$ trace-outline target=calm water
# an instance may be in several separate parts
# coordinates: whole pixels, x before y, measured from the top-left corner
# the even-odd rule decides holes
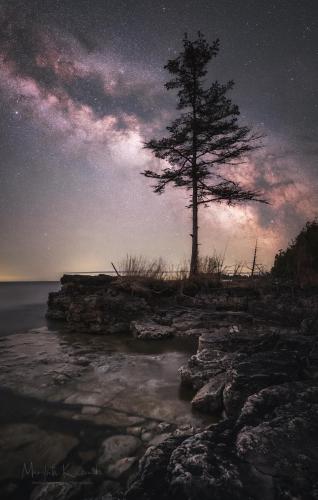
[[[180,386],[178,370],[196,350],[196,342],[177,339],[154,341],[145,341],[134,339],[128,334],[110,336],[69,333],[63,329],[63,323],[48,323],[45,318],[46,305],[48,293],[59,289],[59,283],[0,283],[0,496],[12,500],[28,499],[33,485],[29,480],[27,488],[20,479],[22,463],[34,461],[41,467],[56,461],[79,466],[86,472],[98,463],[104,438],[118,434],[128,436],[140,431],[137,456],[141,455],[147,446],[145,440],[155,439],[161,432],[158,422],[168,426],[193,425],[203,427],[216,419],[192,412],[190,401],[193,394]],[[11,480],[16,486],[13,495],[5,488],[10,488]]]
[[[57,282],[16,282],[12,283],[0,283],[0,335],[5,335],[24,331],[31,328],[46,326],[47,322],[45,318],[46,304],[49,291],[58,291],[61,285]]]

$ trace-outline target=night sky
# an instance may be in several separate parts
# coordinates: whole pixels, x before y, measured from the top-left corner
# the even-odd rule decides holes
[[[233,80],[236,84],[231,96],[241,109],[241,124],[247,124],[265,135],[264,148],[254,153],[240,170],[237,177],[245,186],[261,188],[272,205],[250,204],[233,208],[217,205],[200,211],[201,254],[226,251],[227,264],[251,260],[256,237],[259,245],[259,261],[270,267],[276,251],[286,245],[308,219],[318,215],[318,145],[318,0],[103,0],[0,0],[0,230],[0,280],[17,279],[56,279],[65,271],[108,270],[111,261],[118,262],[128,253],[162,258],[174,265],[190,254],[190,211],[186,209],[187,199],[184,191],[172,189],[162,196],[153,194],[150,181],[139,174],[143,170],[158,167],[150,152],[142,149],[142,143],[152,137],[160,137],[174,115],[175,95],[162,87],[168,76],[163,69],[164,63],[180,51],[183,33],[187,31],[193,39],[200,29],[211,43],[218,36],[221,42],[220,54],[211,63],[207,82]]]

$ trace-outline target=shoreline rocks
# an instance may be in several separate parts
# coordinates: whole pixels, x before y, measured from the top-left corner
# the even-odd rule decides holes
[[[139,462],[138,471],[132,475],[123,498],[127,500],[246,500],[301,500],[318,499],[318,328],[318,295],[315,291],[267,288],[259,290],[247,288],[232,288],[210,289],[203,293],[193,286],[181,291],[174,285],[154,283],[136,283],[99,277],[84,281],[65,277],[62,291],[49,299],[49,317],[64,316],[70,329],[77,329],[80,324],[81,331],[105,333],[119,324],[118,333],[126,328],[138,339],[157,339],[169,337],[192,337],[198,339],[198,350],[179,371],[182,383],[196,392],[192,400],[192,409],[210,414],[222,414],[224,419],[202,431],[192,429],[169,432],[160,439],[136,432],[136,438],[149,443],[148,449]],[[114,468],[119,471],[136,467],[135,450],[128,461],[129,454],[118,458]]]
[[[175,329],[170,326],[161,325],[157,323],[153,322],[143,322],[132,321],[130,325],[130,330],[135,338],[140,339],[160,339],[170,337],[175,333]]]
[[[223,411],[224,419],[205,430],[183,439],[172,436],[170,440],[159,445],[153,450],[149,449],[144,459],[140,462],[138,474],[126,493],[125,500],[174,500],[199,498],[205,500],[213,498],[220,500],[278,500],[293,499],[304,500],[318,498],[318,379],[317,335],[307,336],[291,329],[277,328],[255,325],[234,333],[230,329],[222,328],[201,336],[198,351],[180,371],[183,382],[198,390],[192,401],[193,408],[207,413]]]
[[[235,286],[211,287],[207,286],[203,292],[198,283],[192,282],[174,281],[170,282],[150,279],[116,277],[104,275],[94,276],[64,275],[61,279],[61,291],[49,293],[47,319],[65,321],[66,327],[71,331],[100,334],[119,333],[129,333],[132,321],[151,323],[174,328],[174,336],[192,335],[199,336],[202,330],[216,327],[252,323],[256,317],[268,324],[278,324],[293,327],[300,327],[310,335],[312,331],[317,329],[318,307],[318,290],[306,290],[269,286],[259,289],[254,286]],[[150,333],[149,337],[161,338]]]

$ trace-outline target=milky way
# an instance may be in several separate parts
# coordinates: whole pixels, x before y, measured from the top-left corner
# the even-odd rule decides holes
[[[64,271],[108,270],[112,261],[119,262],[127,254],[143,254],[150,257],[162,256],[173,265],[189,256],[190,217],[185,192],[172,190],[159,197],[152,193],[149,181],[139,174],[146,168],[161,168],[143,147],[143,142],[151,137],[160,137],[174,115],[175,96],[162,87],[167,77],[163,68],[168,59],[180,52],[183,33],[188,32],[193,38],[200,29],[211,43],[218,36],[221,41],[220,55],[212,61],[207,81],[235,79],[236,84],[231,98],[241,106],[241,124],[247,124],[265,135],[262,149],[254,153],[235,175],[245,186],[261,189],[271,203],[269,207],[253,204],[231,208],[218,205],[200,211],[201,254],[226,251],[227,264],[250,260],[256,238],[259,245],[259,261],[270,267],[276,251],[287,244],[307,220],[316,216],[318,197],[317,147],[318,89],[318,6],[315,0],[258,1],[254,0],[171,0],[166,2],[153,0],[78,0],[0,1],[0,149],[0,210],[1,243],[0,250],[0,279],[56,279]]]

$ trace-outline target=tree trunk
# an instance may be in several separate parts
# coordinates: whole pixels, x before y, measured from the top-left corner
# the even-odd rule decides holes
[[[197,97],[197,81],[196,70],[194,66],[193,71],[193,91],[192,112],[193,116],[192,131],[192,248],[190,270],[190,276],[198,275],[198,204],[198,190],[197,167]]]
[[[190,276],[198,275],[198,215],[197,192],[197,183],[196,179],[193,179],[193,183],[192,206],[192,251],[191,255]]]

